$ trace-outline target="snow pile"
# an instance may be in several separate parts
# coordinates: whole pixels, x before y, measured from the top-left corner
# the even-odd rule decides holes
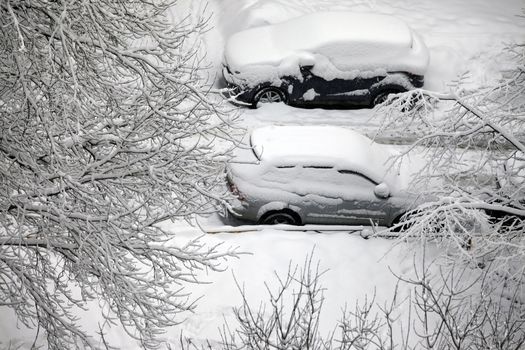
[[[302,96],[305,101],[310,101],[314,100],[317,95],[318,95],[314,89],[312,88],[308,90]]]
[[[265,81],[273,81],[276,76],[300,76],[299,66],[314,66],[313,73],[328,80],[338,78],[353,78],[363,73],[370,75],[372,70],[376,76],[378,68],[383,76],[386,71],[406,71],[416,74],[424,74],[428,63],[428,52],[421,38],[410,29],[403,21],[391,16],[345,12],[321,12],[300,17],[278,24],[253,28],[236,33],[229,38],[225,50],[225,61],[237,78],[245,79],[250,86]]]
[[[392,183],[397,175],[389,174],[387,164],[393,153],[388,147],[374,143],[373,141],[353,130],[330,126],[268,126],[253,130],[250,141],[258,158],[264,161],[277,166],[303,165],[307,166],[332,167],[342,170],[350,170],[358,172],[378,183],[386,180]]]

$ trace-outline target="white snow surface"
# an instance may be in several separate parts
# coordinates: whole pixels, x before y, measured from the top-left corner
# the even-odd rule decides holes
[[[290,262],[301,264],[308,253],[315,249],[315,258],[320,260],[320,270],[327,270],[322,279],[326,299],[321,316],[321,331],[324,335],[333,328],[345,305],[351,307],[365,296],[376,294],[376,302],[382,305],[391,299],[397,281],[390,271],[406,277],[414,276],[412,254],[406,250],[419,251],[418,246],[401,244],[393,245],[393,240],[379,239],[363,239],[359,234],[306,232],[289,232],[273,228],[255,232],[204,235],[203,241],[210,245],[217,244],[236,247],[251,254],[225,262],[226,271],[221,273],[200,272],[200,277],[209,284],[185,285],[187,291],[195,297],[202,296],[194,313],[187,314],[180,326],[165,331],[164,339],[176,350],[180,333],[198,340],[220,341],[219,329],[225,319],[234,327],[232,307],[241,305],[240,297],[233,276],[246,290],[250,303],[257,309],[259,302],[267,300],[264,282],[275,288],[274,272],[285,273]],[[182,0],[178,3],[194,13],[210,15],[213,27],[203,40],[210,65],[215,69],[210,75],[219,75],[226,40],[235,33],[249,28],[282,22],[305,14],[323,11],[348,11],[391,15],[402,20],[422,36],[430,52],[430,62],[425,78],[425,88],[437,91],[447,91],[454,80],[467,71],[466,81],[473,87],[493,82],[501,77],[501,69],[505,63],[499,55],[506,43],[525,40],[525,18],[521,17],[524,5],[523,0],[478,0],[474,1],[456,0],[241,0],[209,0],[207,11],[202,0]],[[256,110],[244,110],[241,122],[248,130],[267,125],[336,125],[353,129],[374,138],[380,119],[370,119],[375,111],[367,109],[349,110],[299,109],[280,104],[270,104]],[[0,348],[31,349],[37,329],[24,328],[8,307],[0,307]],[[105,339],[118,348],[135,349],[140,348],[120,327],[104,324],[97,303],[93,303],[86,312],[78,312],[78,324],[94,334],[99,331],[99,324],[104,326]],[[182,245],[185,241],[201,236],[203,232],[182,222],[164,224],[174,236],[172,244]],[[225,223],[216,216],[202,221],[202,225],[220,230]],[[388,135],[378,141],[390,143],[409,142],[407,135]],[[36,346],[43,344],[45,336],[41,330]],[[398,299],[408,292],[402,285]],[[177,9],[174,13],[184,18],[184,11]]]
[[[424,74],[428,65],[428,51],[421,37],[415,33],[402,21],[392,16],[369,13],[344,12],[322,12],[305,15],[282,23],[252,28],[236,33],[228,39],[224,53],[225,61],[234,73],[235,79],[244,79],[249,86],[265,81],[273,81],[276,77],[285,75],[300,76],[298,66],[315,66],[312,72],[328,80],[336,78],[350,78],[384,73],[386,71],[406,71],[416,74]]]
[[[378,144],[357,132],[350,129],[331,126],[266,126],[252,131],[250,142],[259,159],[277,166],[301,165],[308,166],[333,167],[339,170],[348,170],[360,172],[378,183],[382,182],[388,174],[388,162],[394,154],[393,150],[387,146]]]

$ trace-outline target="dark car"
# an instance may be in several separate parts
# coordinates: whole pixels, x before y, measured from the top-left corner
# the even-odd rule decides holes
[[[353,106],[373,106],[384,101],[389,94],[403,92],[423,86],[425,73],[429,58],[428,51],[420,36],[399,19],[383,15],[341,12],[337,13],[326,12],[307,15],[277,24],[253,28],[239,32],[230,37],[225,48],[223,75],[231,88],[231,96],[236,101],[256,107],[259,102],[284,102],[291,105],[314,106],[348,105]]]

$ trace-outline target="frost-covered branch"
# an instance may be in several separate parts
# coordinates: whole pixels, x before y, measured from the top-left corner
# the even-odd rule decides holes
[[[525,73],[523,63],[525,56],[525,45],[514,44],[500,55],[507,59],[511,68],[501,73],[501,79],[476,90],[466,90],[460,85],[450,93],[440,93],[418,90],[390,99],[390,104],[383,107],[381,115],[383,119],[380,133],[399,132],[417,140],[414,144],[408,147],[399,161],[409,154],[418,153],[427,161],[415,176],[413,185],[432,201],[409,214],[398,228],[404,228],[404,235],[426,238],[449,237],[442,242],[449,245],[467,259],[481,259],[485,263],[496,260],[501,262],[494,265],[506,270],[509,264],[523,266],[525,255],[525,153]],[[410,102],[412,108],[400,108]]]
[[[220,209],[227,195],[223,182],[223,165],[235,143],[233,123],[235,117],[209,89],[196,43],[207,24],[205,18],[193,21],[188,17],[177,23],[171,23],[169,11],[179,11],[176,2],[171,0],[126,2],[112,1],[34,1],[9,0],[0,3],[0,23],[2,27],[0,63],[0,297],[3,307],[11,307],[24,325],[42,329],[50,349],[61,349],[84,345],[92,348],[97,343],[80,328],[74,315],[91,301],[100,300],[108,322],[120,321],[128,332],[146,348],[159,346],[156,337],[162,328],[179,322],[178,314],[193,308],[193,302],[183,290],[185,282],[198,282],[198,270],[221,270],[223,258],[235,256],[236,251],[217,246],[207,247],[197,240],[182,245],[158,225],[165,220],[192,220],[194,215],[210,213]]]
[[[312,264],[312,256],[307,257],[302,268],[291,266],[285,276],[276,276],[275,283],[265,282],[275,287],[268,287],[268,299],[256,307],[247,299],[247,292],[241,287],[242,305],[234,310],[237,323],[224,325],[221,330],[222,341],[218,344],[210,343],[203,345],[181,336],[180,347],[185,350],[210,349],[239,350],[272,349],[373,350],[404,350],[427,349],[444,350],[457,349],[520,349],[525,343],[525,321],[522,316],[525,311],[525,293],[524,274],[506,273],[508,284],[502,285],[494,282],[492,266],[469,266],[459,263],[452,266],[441,261],[427,259],[425,249],[422,255],[416,253],[410,277],[396,274],[398,281],[391,299],[382,304],[377,303],[375,294],[355,302],[355,307],[344,309],[342,318],[337,322],[334,330],[325,335],[319,331],[320,315],[331,316],[322,313],[323,299],[321,276],[318,265]]]

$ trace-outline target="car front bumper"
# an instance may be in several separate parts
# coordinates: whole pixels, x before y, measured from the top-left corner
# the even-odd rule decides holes
[[[223,95],[231,102],[235,104],[242,105],[252,105],[254,96],[254,90],[247,87],[238,79],[231,73],[227,66],[223,65],[222,73],[225,81],[227,82],[227,88]]]

